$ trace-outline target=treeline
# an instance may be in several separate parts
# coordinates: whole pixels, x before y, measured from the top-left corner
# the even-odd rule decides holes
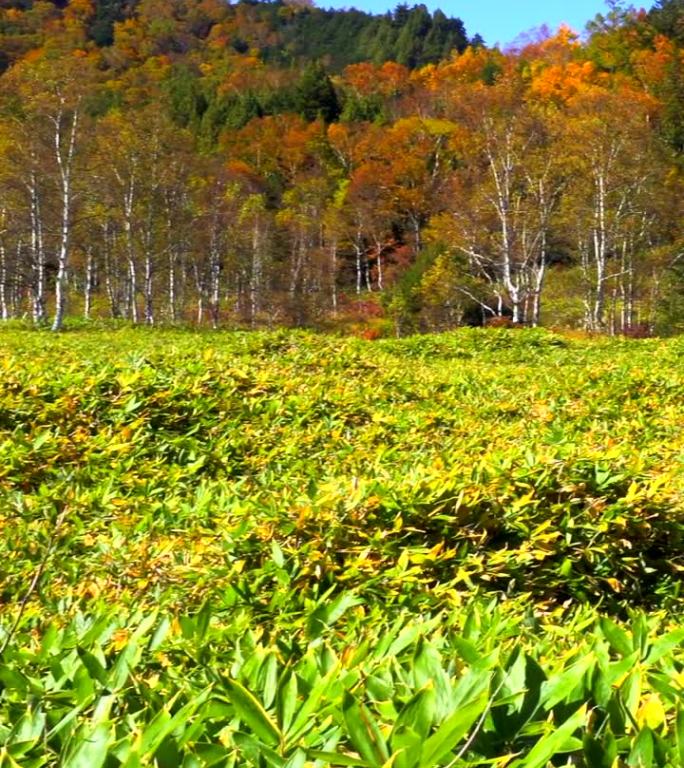
[[[410,7],[404,4],[397,6],[393,13],[374,15],[355,10],[325,10],[313,7],[301,7],[294,13],[283,13],[283,3],[253,3],[260,13],[267,11],[273,28],[277,30],[279,39],[275,46],[263,48],[262,54],[266,60],[282,63],[289,63],[314,59],[324,61],[331,70],[338,71],[351,64],[367,61],[379,64],[389,61],[395,61],[411,69],[438,62],[455,50],[461,52],[469,45],[462,20],[447,17],[441,10],[430,13],[424,4]]]
[[[40,45],[5,57],[13,62],[0,79],[0,313],[3,318],[26,316],[59,329],[66,314],[105,315],[148,323],[196,320],[200,323],[297,324],[341,323],[355,313],[402,332],[490,322],[561,325],[617,333],[674,332],[684,320],[684,277],[681,228],[684,73],[680,37],[684,12],[680,2],[662,2],[648,14],[619,8],[594,21],[585,44],[565,28],[505,52],[475,44],[433,62],[352,62],[336,75],[320,59],[291,67],[264,51],[284,39],[270,18],[275,9],[292,28],[333,13],[284,4],[178,0],[172,2],[108,3],[112,35],[97,42],[92,31],[103,26],[105,4],[76,0],[67,4],[33,3],[0,11],[2,39],[25,23]],[[373,19],[392,23],[423,14],[420,6]]]
[[[315,7],[309,0],[281,1],[241,0],[233,4],[219,0],[191,3],[155,0],[83,0],[76,3],[65,0],[7,0],[2,4],[3,16],[0,20],[0,46],[2,50],[4,66],[42,43],[73,9],[65,10],[68,5],[79,6],[86,21],[83,30],[88,41],[100,47],[111,47],[123,30],[139,24],[155,27],[154,37],[158,52],[183,53],[201,46],[201,42],[216,33],[213,27],[221,27],[228,36],[225,41],[235,52],[256,54],[261,60],[284,66],[290,66],[313,60],[321,60],[334,72],[350,64],[365,61],[381,64],[387,61],[395,61],[410,68],[436,63],[454,50],[463,51],[469,42],[461,19],[447,17],[442,11],[430,13],[426,6],[399,4],[393,12],[377,15],[352,9],[328,10]]]

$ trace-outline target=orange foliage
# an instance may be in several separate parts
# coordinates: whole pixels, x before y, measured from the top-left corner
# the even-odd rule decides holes
[[[498,50],[489,50],[482,48],[474,48],[470,47],[460,55],[456,55],[450,60],[436,67],[428,74],[432,75],[426,84],[432,91],[447,87],[456,87],[464,84],[480,82],[488,68],[502,66],[504,61],[504,55]]]
[[[343,73],[344,82],[360,94],[366,96],[377,92],[387,97],[399,95],[408,84],[410,80],[410,74],[408,68],[394,62],[387,62],[380,66],[365,62],[348,66]]]
[[[551,101],[559,103],[565,103],[597,81],[597,73],[594,65],[588,61],[570,61],[565,64],[553,64],[539,69],[532,77],[529,88],[530,92],[533,97],[542,101]]]

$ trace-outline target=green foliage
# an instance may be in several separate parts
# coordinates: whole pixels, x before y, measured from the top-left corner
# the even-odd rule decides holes
[[[421,283],[432,268],[435,261],[438,257],[438,248],[433,246],[425,249],[421,252],[415,262],[406,271],[391,292],[387,293],[384,298],[388,314],[394,322],[397,336],[402,336],[417,332],[420,328],[420,314],[423,304],[423,298],[421,294]]]
[[[366,342],[296,333],[191,333],[119,329],[50,335],[46,332],[7,330],[0,340],[0,506],[3,614],[0,623],[0,760],[3,766],[396,766],[400,768],[499,765],[653,766],[679,768],[684,747],[684,631],[681,627],[682,522],[682,341],[572,340],[546,332],[471,329],[437,336]]]
[[[238,616],[208,609],[171,621],[152,612],[123,618],[110,609],[90,616],[79,614],[63,626],[46,622],[37,633],[18,635],[0,665],[0,745],[5,765],[54,765],[341,766],[423,768],[509,764],[522,768],[542,768],[561,759],[583,766],[646,765],[673,768],[681,764],[683,632],[637,614],[623,627],[577,615],[564,632],[552,629],[541,642],[533,643],[521,619],[501,613],[490,605],[471,606],[457,623],[445,615],[418,620],[402,616],[389,624],[373,612],[365,629],[352,623],[342,641],[332,627],[323,638],[310,641],[301,636],[301,621],[288,621],[273,640]],[[587,639],[571,643],[571,633],[582,633]]]
[[[684,156],[684,67],[682,63],[681,52],[679,52],[679,56],[669,63],[663,80],[659,85],[659,95],[663,104],[663,111],[661,132],[666,143],[675,153],[680,162]]]
[[[295,97],[295,108],[304,119],[311,121],[321,118],[327,123],[336,121],[340,114],[340,105],[334,87],[323,66],[319,63],[312,63],[304,69],[297,85]]]
[[[170,75],[165,82],[165,89],[168,100],[169,113],[174,122],[183,127],[197,127],[208,107],[206,98],[201,89],[199,73],[187,66],[178,64],[172,68]]]
[[[684,3],[680,0],[656,0],[649,14],[651,22],[658,32],[674,39],[680,44],[684,43],[684,29],[682,22],[684,19]]]
[[[351,123],[360,122],[374,122],[380,124],[387,122],[385,111],[382,98],[377,94],[372,94],[368,96],[363,96],[352,91],[344,92],[343,105],[340,118],[343,122]]]
[[[94,7],[94,14],[89,27],[89,34],[93,41],[99,46],[108,46],[112,44],[114,39],[114,24],[123,20],[136,3],[129,0],[95,0]]]
[[[253,6],[264,16],[268,15],[281,37],[281,45],[270,45],[262,50],[265,60],[284,63],[290,60],[326,60],[333,71],[339,71],[348,65],[364,61],[372,61],[379,64],[389,61],[397,61],[411,68],[437,62],[447,57],[455,50],[462,52],[469,42],[461,19],[446,17],[439,9],[431,14],[423,3],[412,7],[400,4],[392,14],[374,15],[353,9],[339,10],[303,7],[292,13],[275,14],[269,13],[268,7],[283,8],[279,2]]]

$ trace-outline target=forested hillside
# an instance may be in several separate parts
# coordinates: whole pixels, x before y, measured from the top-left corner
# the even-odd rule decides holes
[[[684,323],[681,208],[684,140],[684,2],[664,0],[647,12],[615,5],[591,22],[585,42],[563,27],[506,51],[487,48],[476,34],[469,41],[462,21],[420,6],[400,6],[387,15],[325,10],[302,3],[206,0],[74,0],[67,2],[16,0],[0,7],[0,313],[61,327],[66,315],[123,318],[136,322],[193,322],[214,324],[350,326],[370,335],[495,322],[554,325],[633,335],[677,332]]]
[[[412,6],[398,5],[393,13],[374,15],[355,10],[324,10],[306,2],[264,2],[245,0],[233,5],[227,3],[163,3],[140,0],[95,0],[91,3],[80,3],[87,16],[85,31],[87,39],[99,46],[111,46],[115,41],[115,30],[127,21],[145,18],[151,22],[158,16],[160,33],[164,27],[168,35],[164,44],[171,52],[182,53],[209,35],[214,25],[221,22],[231,28],[232,34],[227,43],[237,52],[257,51],[263,60],[284,65],[297,64],[310,59],[322,59],[334,70],[362,61],[381,63],[392,59],[411,68],[439,61],[454,50],[463,51],[468,44],[462,20],[447,17],[439,10],[432,15],[424,5]],[[31,0],[8,0],[4,5],[9,11],[5,20],[5,64],[33,47],[46,31],[44,23],[61,19],[67,2],[35,2]],[[178,27],[164,24],[168,18],[181,23]]]

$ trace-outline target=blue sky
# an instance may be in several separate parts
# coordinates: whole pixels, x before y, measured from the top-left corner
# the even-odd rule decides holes
[[[583,30],[585,23],[599,13],[605,13],[607,8],[603,0],[453,0],[452,0],[422,0],[432,10],[439,8],[448,15],[462,18],[469,36],[480,33],[489,46],[498,42],[503,45],[510,43],[521,33],[545,24],[554,29],[564,21],[579,32]],[[385,0],[319,0],[315,3],[322,7],[352,7],[373,12],[384,12],[396,6],[399,1]],[[406,0],[408,5],[418,4],[421,0]]]

